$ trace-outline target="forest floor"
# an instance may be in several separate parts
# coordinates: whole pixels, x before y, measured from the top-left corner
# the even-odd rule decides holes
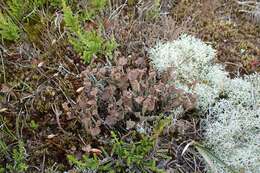
[[[205,164],[202,157],[193,146],[186,147],[192,141],[200,142],[203,137],[200,125],[200,116],[194,110],[189,110],[173,122],[167,118],[170,113],[169,109],[162,106],[167,102],[160,97],[155,101],[138,89],[139,85],[144,84],[143,88],[153,97],[153,84],[147,84],[146,81],[154,81],[156,86],[166,81],[157,77],[148,59],[148,49],[155,45],[157,41],[173,41],[180,35],[184,33],[192,35],[213,46],[217,51],[216,63],[224,64],[230,75],[247,74],[260,71],[260,24],[253,16],[243,12],[243,7],[232,0],[167,0],[155,1],[111,0],[104,9],[92,18],[80,21],[82,28],[88,32],[94,30],[106,41],[113,37],[117,47],[109,54],[106,49],[92,55],[90,62],[82,60],[82,54],[76,51],[69,40],[70,34],[69,26],[63,20],[64,6],[50,3],[46,3],[33,9],[20,20],[11,17],[19,27],[19,38],[12,40],[2,39],[0,46],[0,158],[0,172],[85,172],[132,172],[205,172]],[[84,1],[78,0],[70,4],[73,13],[81,14],[85,7]],[[140,93],[134,98],[135,102],[129,99],[129,85]],[[0,2],[0,11],[4,12],[9,8],[8,3]],[[90,74],[94,76],[92,81],[85,78]],[[123,103],[113,102],[112,97]],[[108,65],[110,72],[105,71]],[[180,104],[189,105],[184,101]],[[93,81],[98,81],[94,86]]]

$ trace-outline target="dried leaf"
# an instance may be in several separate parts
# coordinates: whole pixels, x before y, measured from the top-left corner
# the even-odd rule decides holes
[[[90,145],[86,145],[82,147],[81,150],[85,152],[89,153],[91,149],[91,146]]]
[[[77,98],[77,102],[80,108],[85,108],[87,106],[86,101],[87,103],[87,98],[82,95],[81,95]]]
[[[186,111],[188,111],[193,109],[197,106],[195,106],[195,102],[193,102],[190,100],[188,99],[190,98],[185,98],[187,99],[183,102],[183,106]]]
[[[139,57],[135,62],[135,64],[141,66],[145,65],[145,61],[143,57]]]
[[[89,69],[85,69],[85,70],[81,72],[80,76],[86,78],[87,78],[90,73],[90,70]]]
[[[118,120],[117,117],[112,116],[108,116],[107,118],[106,116],[105,122],[107,125],[112,126],[116,124]]]
[[[5,112],[9,109],[5,108],[1,108],[0,111],[0,113]]]
[[[106,31],[108,31],[112,29],[113,27],[113,23],[109,18],[105,18],[103,22],[104,27]]]
[[[90,151],[90,152],[95,154],[99,155],[103,152],[99,149],[95,148],[91,148]]]
[[[113,91],[111,87],[106,87],[103,92],[101,96],[101,98],[103,101],[107,101],[108,100],[113,96]]]
[[[119,113],[115,110],[110,110],[109,113],[110,114],[106,117],[105,122],[107,125],[112,126],[116,124],[119,119],[120,121],[120,118]]]
[[[86,152],[87,153],[94,153],[98,155],[99,155],[103,152],[101,150],[96,148],[93,148],[89,145],[84,146],[82,147],[82,151]]]
[[[133,91],[138,92],[142,91],[141,90],[141,87],[138,81],[139,80],[133,80],[135,81],[131,81],[131,84]]]
[[[92,105],[96,105],[96,100],[92,99],[92,100],[87,101],[87,105],[92,106]]]
[[[120,89],[125,90],[129,87],[129,82],[128,84],[127,76],[123,76],[120,81],[118,81],[117,85]]]
[[[144,99],[144,97],[140,96],[138,96],[138,97],[134,99],[138,104],[142,104],[142,103]]]
[[[105,76],[110,75],[108,74],[109,72],[108,68],[104,67],[99,70],[99,71],[101,75]]]
[[[96,97],[98,92],[98,89],[97,88],[93,88],[90,93],[90,96]]]
[[[123,100],[123,105],[126,109],[127,110],[131,112],[132,112],[133,102],[133,98],[132,100],[133,96],[132,93],[129,91],[123,91],[122,102]]]
[[[154,87],[155,91],[159,93],[163,92],[164,90],[164,86],[166,85],[161,82],[158,83],[160,84],[154,85]]]
[[[144,100],[143,105],[143,112],[149,111],[153,111],[155,108],[155,103],[156,101],[154,97],[150,95]]]
[[[156,76],[156,71],[152,70],[150,71],[149,72],[149,76],[148,80],[155,80]]]
[[[93,127],[95,128],[91,128],[89,129],[91,136],[95,137],[95,136],[99,135],[101,131],[99,127]]]
[[[7,85],[3,84],[1,86],[1,90],[0,91],[4,93],[7,93],[11,91],[11,90]]]
[[[66,112],[70,111],[70,109],[67,102],[64,102],[62,105],[63,110]]]
[[[127,59],[124,57],[122,57],[118,59],[118,65],[121,66],[125,66],[127,63]]]
[[[79,93],[83,91],[84,89],[84,87],[81,87],[77,89],[76,92]]]
[[[90,81],[86,80],[85,79],[84,83],[83,83],[85,88],[87,89],[91,88],[92,84]]]
[[[135,70],[131,70],[127,73],[127,77],[129,81],[132,81],[137,80],[140,72],[138,69],[133,69]]]
[[[43,60],[42,62],[41,62],[37,65],[40,69],[44,64]]]
[[[128,130],[133,129],[136,124],[134,121],[129,120],[127,121],[126,122],[126,129]]]
[[[97,29],[97,24],[92,21],[88,20],[89,21],[86,21],[84,25],[84,29],[87,31],[92,31]]]
[[[89,133],[89,129],[91,128],[91,123],[92,125],[91,121],[91,117],[90,119],[91,115],[90,117],[87,113],[85,118],[84,116],[81,120],[81,121],[83,124],[87,132]]]
[[[46,137],[49,139],[51,139],[55,137],[57,135],[51,134]]]

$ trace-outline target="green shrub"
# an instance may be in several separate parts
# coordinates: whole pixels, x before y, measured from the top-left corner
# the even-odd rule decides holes
[[[21,4],[21,0],[8,0],[7,2],[8,10],[10,14],[11,15],[15,18],[17,19],[21,19],[22,15],[23,17],[24,10],[23,12],[24,6],[26,4],[22,3]]]
[[[69,41],[72,45],[76,52],[80,54],[86,63],[90,63],[91,59],[92,59],[93,55],[103,55],[110,56],[112,55],[112,51],[116,48],[116,43],[114,39],[108,40],[108,41],[103,38],[102,37],[98,32],[98,31],[93,29],[89,31],[86,31],[81,25],[81,23],[79,15],[74,15],[70,7],[65,4],[67,3],[63,0],[63,5],[64,19],[65,25],[68,30],[68,33]],[[92,12],[93,9],[88,12],[84,15],[89,16],[83,18],[90,19],[95,14],[97,9],[101,9],[104,7],[105,1],[102,1],[92,0],[91,3],[95,8],[94,12]]]
[[[69,155],[67,157],[68,161],[75,166],[77,170],[84,172],[85,171],[108,172],[114,173],[119,172],[136,172],[134,171],[143,172],[147,172],[147,170],[154,172],[164,172],[157,168],[155,161],[148,158],[150,153],[154,146],[154,139],[152,138],[150,139],[147,137],[142,138],[140,141],[127,143],[120,139],[112,132],[113,139],[111,144],[112,148],[110,155],[105,152],[107,157],[102,160],[95,155],[93,158],[89,156],[85,155],[83,156],[82,160],[76,160],[75,156]]]
[[[31,16],[37,8],[39,8],[43,6],[47,0],[8,0],[6,3],[8,14],[14,18],[19,21],[23,20],[29,13],[30,15],[28,16]]]
[[[77,170],[81,171],[88,170],[97,170],[101,168],[99,168],[100,166],[100,162],[99,160],[95,155],[94,158],[90,158],[89,156],[85,155],[84,154],[81,160],[78,160],[75,156],[71,155],[67,155],[67,158],[70,164],[75,166]]]
[[[1,150],[0,154],[1,158],[3,158],[8,155],[8,148],[5,142],[1,140],[0,141],[0,150]]]
[[[24,145],[25,144],[21,141],[19,141],[17,147],[13,149],[12,156],[12,163],[7,163],[6,166],[6,171],[8,172],[15,173],[19,173],[26,172],[29,166],[27,165],[26,160],[26,155]]]
[[[9,0],[4,4],[6,7],[6,11],[2,12],[0,12],[0,36],[5,40],[14,41],[18,40],[22,31],[19,27],[17,23],[22,22],[23,18],[29,14],[34,10],[37,8],[41,7],[45,2],[45,0]]]
[[[1,39],[12,41],[14,41],[18,39],[19,37],[20,32],[19,28],[13,21],[9,16],[4,14],[0,11],[0,33]]]
[[[118,164],[116,164],[116,168],[122,171],[121,168],[123,162],[123,165],[129,168],[134,167],[139,170],[143,172],[146,168],[153,171],[157,170],[155,161],[153,160],[148,159],[148,161],[146,158],[151,150],[152,150],[154,145],[154,141],[149,139],[148,137],[144,137],[144,138],[137,142],[135,142],[127,143],[121,140],[119,140],[117,136],[113,133],[112,132],[113,142],[113,148],[112,153],[116,156]]]
[[[33,120],[31,120],[29,125],[32,130],[34,130],[38,129],[39,125],[38,123]]]
[[[89,17],[85,19],[93,19],[96,15],[97,14],[102,11],[105,7],[107,2],[107,0],[90,0],[90,8],[88,8],[88,9],[85,13],[86,17],[87,16]]]

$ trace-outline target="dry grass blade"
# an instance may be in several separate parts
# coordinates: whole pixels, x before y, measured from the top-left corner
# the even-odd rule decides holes
[[[238,1],[236,2],[244,8],[239,11],[242,12],[250,14],[256,22],[260,22],[260,2],[256,1]]]
[[[197,142],[193,141],[193,146],[195,147],[205,160],[207,164],[208,164],[212,172],[217,173],[217,169],[215,163],[222,165],[231,173],[239,173],[236,171],[228,165],[225,163],[213,153],[208,149]]]

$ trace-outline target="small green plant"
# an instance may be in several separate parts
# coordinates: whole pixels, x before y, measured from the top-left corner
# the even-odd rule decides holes
[[[161,0],[155,0],[153,5],[151,9],[147,12],[145,17],[149,20],[150,19],[155,19],[159,17],[160,15],[160,8]]]
[[[51,0],[50,3],[51,6],[56,7],[62,7],[60,1],[61,0]]]
[[[0,156],[7,155],[8,153],[8,148],[5,142],[1,140],[0,141],[0,150],[1,148]]]
[[[2,172],[19,173],[26,172],[27,168],[28,170],[28,166],[26,163],[26,152],[23,141],[18,139],[17,138],[6,125],[6,120],[3,118],[5,117],[0,116],[0,127],[1,125],[0,132],[0,138],[1,136],[0,143],[0,162],[2,163],[3,159],[7,161],[7,164],[3,165],[0,166],[0,173]],[[17,145],[13,145],[12,149],[7,145],[6,141],[10,141],[18,141]]]
[[[134,172],[134,170],[138,170],[140,172],[145,172],[148,170],[154,172],[164,172],[157,168],[155,160],[148,159],[150,153],[154,146],[154,138],[143,137],[140,141],[135,142],[127,143],[119,139],[116,134],[112,131],[112,148],[110,154],[103,151],[107,157],[103,160],[96,156],[95,154],[93,158],[89,157],[91,156],[84,155],[82,160],[76,160],[75,156],[69,155],[67,157],[68,161],[76,167],[79,171],[83,171],[90,170],[100,172],[125,172],[125,170],[132,172]],[[105,163],[104,160],[108,160]]]
[[[90,0],[90,5],[91,3],[92,7],[95,7],[93,8],[97,11],[103,10],[105,8],[107,1],[108,0]]]
[[[3,140],[0,140],[0,160],[1,162],[1,158],[6,158],[4,157],[8,156],[9,152],[8,154],[8,148],[6,144]],[[4,173],[5,171],[5,169],[3,165],[0,165],[0,173]]]
[[[0,167],[0,173],[4,173],[5,171],[5,170],[1,165]]]
[[[124,163],[128,168],[135,167],[140,170],[142,171],[148,168],[149,169],[153,171],[157,171],[158,172],[155,161],[153,160],[146,159],[146,158],[151,150],[152,150],[154,145],[154,141],[149,139],[150,138],[145,137],[141,140],[137,142],[126,143],[123,141],[118,139],[118,137],[114,134],[116,133],[112,133],[113,141],[113,151],[112,153],[119,158],[117,166],[118,164],[119,168],[118,166],[119,171],[121,168],[119,167],[121,167],[120,163]]]
[[[33,120],[31,120],[30,124],[30,128],[34,130],[35,130],[40,126]]]
[[[26,4],[20,2],[22,1],[19,0],[8,0],[7,3],[8,7],[8,11],[10,15],[11,15],[15,18],[17,19],[21,19],[22,15],[23,17],[24,10],[23,12],[24,6]]]
[[[19,28],[13,21],[9,16],[4,14],[0,11],[0,33],[1,39],[12,41],[14,41],[18,39],[19,37],[19,32],[20,34]]]
[[[13,150],[11,156],[12,154],[12,163],[8,163],[6,166],[6,170],[7,172],[16,173],[20,173],[25,172],[28,168],[28,166],[26,162],[26,156],[25,151],[24,144],[23,142],[19,140],[18,142],[18,146],[15,148]]]
[[[114,39],[107,41],[104,39],[102,37],[97,31],[93,29],[89,31],[84,30],[81,24],[79,15],[74,15],[70,7],[65,4],[67,3],[63,0],[62,2],[63,6],[64,18],[65,25],[68,30],[68,33],[69,41],[72,45],[77,53],[79,53],[83,58],[86,63],[90,63],[91,59],[92,59],[93,55],[103,54],[104,55],[110,56],[112,55],[112,51],[116,48],[116,44]],[[96,9],[102,9],[104,5],[104,1],[91,0],[92,4],[92,5],[96,7]],[[88,14],[89,17],[83,17],[89,19],[94,15],[92,15]]]
[[[8,0],[6,4],[7,4],[8,8],[8,13],[17,20],[21,20],[27,15],[30,13],[32,14],[34,10],[38,8],[43,6],[46,1],[47,0]]]
[[[95,155],[94,158],[90,158],[89,156],[85,155],[83,156],[82,160],[78,160],[75,156],[71,155],[67,155],[67,160],[68,158],[69,163],[76,166],[78,170],[83,171],[87,169],[88,170],[98,170],[98,169],[100,165],[100,163],[97,157]]]
[[[89,2],[90,8],[83,14],[87,17],[84,19],[89,20],[93,19],[96,15],[97,14],[102,11],[105,7],[107,2],[107,0],[90,0],[90,4]]]
[[[30,16],[34,13],[36,9],[42,6],[45,2],[45,0],[8,0],[4,3],[5,9],[5,11],[0,11],[0,35],[3,40],[16,41],[18,40],[22,31],[19,27],[18,24],[20,21],[22,24],[22,20]]]

